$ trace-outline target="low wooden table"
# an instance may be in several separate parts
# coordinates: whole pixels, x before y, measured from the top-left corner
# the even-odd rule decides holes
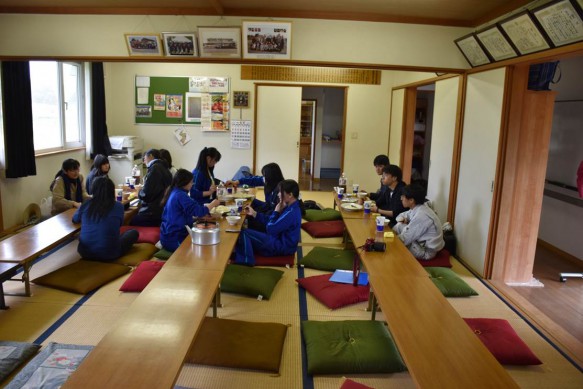
[[[423,388],[467,388],[471,387],[490,388],[519,388],[517,385],[432,282],[426,272],[399,239],[395,238],[384,241],[388,244],[385,252],[361,252],[361,259],[369,275],[369,282],[383,311],[390,330],[411,375],[417,386]],[[376,226],[372,220],[345,219],[346,227],[354,242],[359,242],[376,233]]]
[[[0,263],[16,263],[23,267],[23,273],[21,281],[25,282],[25,296],[30,296],[30,269],[34,260],[47,251],[55,247],[66,240],[71,237],[80,230],[81,225],[72,222],[72,218],[77,209],[73,208],[47,219],[28,229],[6,239],[0,242]]]
[[[10,308],[6,305],[3,287],[3,282],[11,279],[16,276],[18,270],[21,264],[13,263],[0,263],[0,309],[3,310]]]

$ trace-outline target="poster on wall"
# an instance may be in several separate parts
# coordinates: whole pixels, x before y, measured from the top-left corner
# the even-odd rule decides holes
[[[561,46],[583,40],[583,22],[581,17],[570,0],[563,0],[546,5],[532,12],[552,42],[556,46]]]
[[[173,118],[181,118],[182,116],[183,103],[183,99],[182,95],[172,94],[168,94],[170,95],[166,95],[166,117]]]
[[[229,87],[230,79],[227,77],[202,77],[198,76],[196,77],[189,77],[189,92],[208,93],[229,93]]]

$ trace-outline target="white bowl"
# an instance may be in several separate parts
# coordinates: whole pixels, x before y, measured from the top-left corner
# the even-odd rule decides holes
[[[226,219],[229,225],[234,226],[232,225],[236,225],[241,218],[240,216],[226,216]]]

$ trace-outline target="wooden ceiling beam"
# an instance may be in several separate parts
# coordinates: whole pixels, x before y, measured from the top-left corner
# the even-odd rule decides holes
[[[224,15],[224,8],[220,1],[221,0],[210,0],[211,4],[216,11],[218,15]]]

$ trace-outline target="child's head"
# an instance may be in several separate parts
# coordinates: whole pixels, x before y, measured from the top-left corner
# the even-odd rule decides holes
[[[390,164],[388,156],[384,155],[378,155],[373,159],[373,164],[378,175],[381,175],[384,167],[389,165]]]
[[[411,184],[413,185],[408,185],[403,188],[403,192],[401,198],[403,206],[407,208],[412,208],[417,205],[423,204],[425,200],[426,193],[425,189],[421,186],[417,184]]]
[[[188,191],[191,189],[193,182],[193,174],[189,171],[185,169],[178,169],[173,177],[171,185],[172,188],[180,188],[184,189]]]
[[[394,165],[388,165],[383,168],[382,175],[383,185],[389,186],[395,182],[399,182],[402,181],[402,171],[398,166]]]
[[[80,164],[77,160],[73,159],[66,159],[62,164],[62,172],[70,179],[77,179],[79,176],[80,168]]]

